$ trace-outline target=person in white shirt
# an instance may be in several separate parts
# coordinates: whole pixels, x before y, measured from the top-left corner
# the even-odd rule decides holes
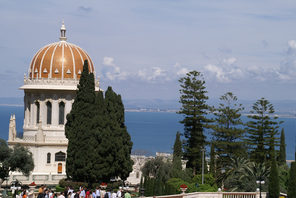
[[[117,195],[114,190],[113,190],[111,194],[111,198],[116,198],[117,196]]]
[[[117,192],[117,197],[121,197],[122,195],[122,187],[119,187],[119,190]]]
[[[58,197],[59,198],[65,198],[63,191]]]
[[[83,198],[86,196],[86,193],[84,188],[83,187],[80,193],[80,197]]]
[[[100,192],[101,194],[99,187],[97,187],[95,191],[96,197],[96,198],[100,198]]]

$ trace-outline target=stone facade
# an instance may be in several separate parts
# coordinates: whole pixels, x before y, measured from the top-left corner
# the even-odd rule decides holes
[[[49,44],[42,48],[34,55],[28,71],[28,77],[24,75],[24,85],[19,89],[24,90],[24,113],[23,138],[17,137],[16,124],[15,116],[11,115],[9,126],[9,133],[8,144],[10,147],[17,144],[20,144],[26,147],[32,152],[35,166],[31,175],[27,177],[15,172],[10,174],[10,181],[17,179],[24,184],[28,184],[34,181],[37,184],[57,184],[59,180],[66,176],[65,171],[66,152],[68,141],[65,135],[65,130],[66,116],[71,110],[74,100],[79,80],[83,66],[84,60],[87,59],[89,63],[89,70],[95,74],[93,64],[87,53],[79,47],[73,44],[66,42],[65,31],[65,26],[62,24],[60,41],[55,43]],[[100,90],[98,79],[95,83],[96,91]]]

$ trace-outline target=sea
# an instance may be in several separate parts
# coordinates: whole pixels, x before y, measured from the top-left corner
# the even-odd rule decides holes
[[[172,112],[131,112],[129,111],[125,113],[125,123],[133,141],[133,149],[131,153],[141,155],[152,156],[159,152],[172,153],[172,149],[177,131],[183,133],[183,126],[178,122],[183,119],[182,115]],[[0,106],[0,138],[7,140],[8,138],[9,121],[11,113],[16,115],[17,132],[21,134],[23,125],[24,113],[23,106]],[[283,127],[285,131],[287,159],[290,160],[294,160],[294,156],[296,143],[296,118],[279,118],[280,121],[284,121],[281,127]],[[211,132],[206,132],[207,139],[210,140],[211,136]],[[243,117],[243,121],[248,118]],[[209,153],[209,149],[207,149],[207,153]]]

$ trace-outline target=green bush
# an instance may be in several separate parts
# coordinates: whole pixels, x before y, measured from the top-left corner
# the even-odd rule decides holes
[[[215,186],[216,185],[215,178],[211,175],[213,174],[204,174],[204,184],[207,184],[211,186]],[[195,175],[192,180],[193,183],[196,183],[200,185],[202,184],[202,175]]]
[[[59,181],[59,186],[63,188],[70,186],[71,186],[75,189],[73,190],[78,190],[80,186],[88,186],[88,184],[84,182],[75,182],[63,179]]]
[[[190,183],[183,180],[179,178],[173,178],[169,179],[166,183],[167,189],[170,190],[166,193],[173,194],[181,193],[180,186],[180,185],[184,184],[187,185],[188,189],[187,187],[186,193],[195,192],[199,191],[198,190],[198,189],[195,185],[194,183]]]
[[[63,192],[65,188],[58,185],[55,187],[56,191],[57,192]]]
[[[199,184],[198,191],[199,192],[217,192],[217,186],[216,185],[212,186],[208,184],[201,184],[200,186]]]

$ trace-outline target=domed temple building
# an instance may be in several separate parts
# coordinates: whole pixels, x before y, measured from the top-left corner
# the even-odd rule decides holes
[[[28,178],[19,173],[11,173],[10,180],[19,180],[24,184],[28,184],[33,181],[38,184],[55,184],[66,175],[65,171],[66,153],[68,140],[65,136],[65,131],[66,115],[70,112],[75,96],[78,82],[83,69],[84,60],[88,60],[89,66],[89,71],[95,73],[93,63],[89,55],[80,47],[71,43],[67,42],[66,29],[63,23],[61,30],[60,42],[52,43],[43,47],[34,55],[28,70],[28,74],[24,76],[24,85],[19,89],[24,90],[24,114],[23,137],[19,139],[16,135],[16,125],[15,116],[11,116],[9,126],[9,133],[8,146],[20,144],[29,148],[33,155],[35,167],[32,173]],[[99,89],[99,81],[96,79],[95,86],[97,92]]]

